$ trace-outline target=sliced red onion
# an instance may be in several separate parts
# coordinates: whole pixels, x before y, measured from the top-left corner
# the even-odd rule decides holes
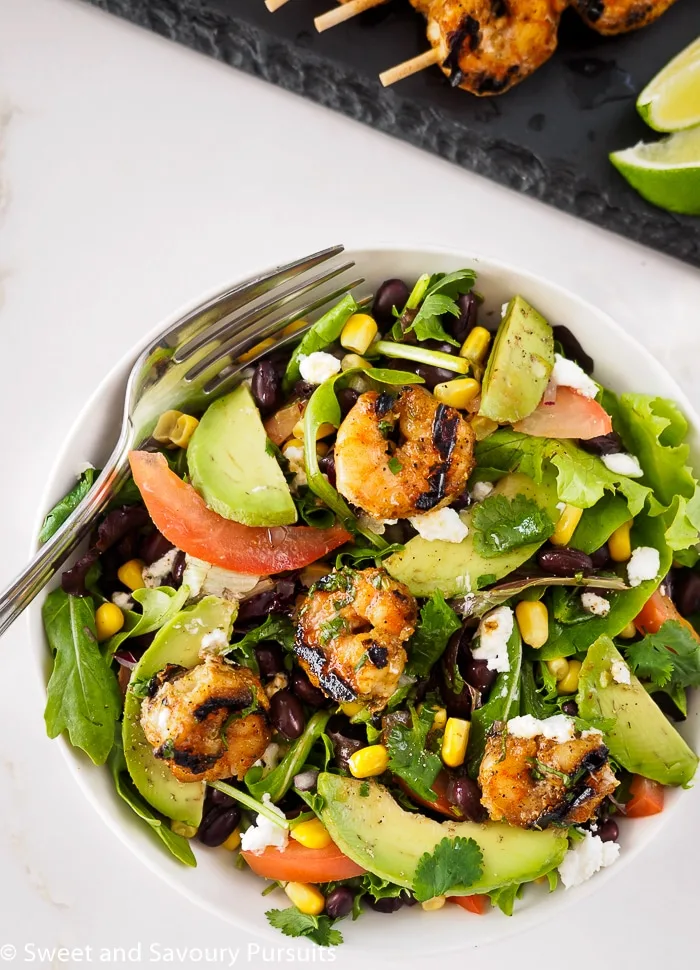
[[[544,394],[540,403],[546,405],[555,403],[557,391],[557,386],[554,382],[550,380],[545,390]]]
[[[293,781],[296,788],[300,791],[309,791],[316,787],[317,779],[319,773],[317,769],[308,769],[295,775]]]
[[[120,665],[129,669],[133,670],[140,659],[131,651],[125,650],[123,651],[118,651],[114,654],[114,658]]]

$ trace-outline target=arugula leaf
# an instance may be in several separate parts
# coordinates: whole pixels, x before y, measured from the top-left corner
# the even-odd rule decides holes
[[[541,686],[537,685],[534,663],[525,661],[522,665],[521,678],[521,691],[520,714],[529,714],[538,719],[545,719],[561,712],[555,682],[553,692],[545,680]]]
[[[285,614],[269,614],[261,625],[249,631],[238,641],[230,645],[229,652],[237,655],[233,658],[239,663],[258,673],[259,669],[254,649],[260,642],[270,640],[280,643],[287,651],[293,651],[295,633],[293,624]]]
[[[117,793],[140,819],[144,820],[155,835],[181,863],[195,868],[197,864],[188,839],[172,831],[169,825],[152,811],[137,793],[128,774],[121,738],[121,733],[118,729],[115,734],[114,745],[108,759],[109,766]]]
[[[284,935],[292,937],[304,937],[309,939],[320,946],[336,946],[343,942],[342,934],[337,930],[333,929],[333,922],[327,915],[313,916],[301,913],[295,906],[283,910],[273,909],[265,914],[271,926],[280,930]]]
[[[246,786],[253,797],[260,801],[265,793],[269,794],[272,802],[276,803],[283,797],[292,785],[295,775],[299,773],[306,762],[315,743],[324,732],[332,712],[322,710],[315,713],[309,720],[302,735],[292,743],[285,756],[274,769],[261,778],[261,768],[250,768],[244,779]]]
[[[437,896],[444,895],[447,891],[456,887],[468,888],[478,881],[483,871],[483,856],[479,845],[472,839],[458,837],[454,839],[444,838],[439,842],[432,853],[424,853],[416,867],[414,881],[414,893],[419,902],[424,902]]]
[[[321,529],[331,528],[335,521],[335,516],[331,509],[324,505],[308,487],[302,486],[297,490],[298,494],[292,496],[300,519],[310,526]]]
[[[516,580],[510,580],[488,589],[479,590],[454,599],[452,603],[459,615],[466,617],[479,617],[497,605],[501,605],[514,597],[533,599],[541,597],[547,587],[576,587],[620,591],[629,589],[624,580],[616,575],[603,575],[587,577],[578,575],[570,577],[534,576]]]
[[[78,481],[73,487],[47,514],[39,534],[39,542],[43,544],[54,535],[87,495],[91,488],[98,473],[95,468],[89,467],[84,470],[80,476]]]
[[[514,883],[509,885],[495,890],[488,894],[492,904],[496,906],[507,916],[512,916],[515,902],[516,899],[521,897],[525,883]]]
[[[42,615],[45,631],[54,659],[53,670],[48,684],[45,717],[47,735],[53,739],[66,730],[72,745],[85,751],[95,764],[104,764],[113,746],[115,725],[121,714],[121,697],[115,674],[103,660],[97,641],[95,627],[95,608],[91,597],[72,597],[59,588],[51,592],[43,604]]]
[[[474,547],[478,553],[488,558],[534,542],[543,542],[550,537],[554,530],[554,524],[546,510],[540,507],[533,499],[521,494],[516,495],[510,501],[506,496],[499,494],[490,496],[477,504],[473,513],[472,522],[476,530],[474,537]]]
[[[628,646],[625,651],[626,659],[634,673],[642,679],[649,680],[658,688],[681,689],[700,686],[700,643],[693,633],[677,621],[666,621],[657,633],[649,634],[639,641]]]
[[[124,627],[102,646],[103,656],[110,663],[115,653],[126,639],[150,633],[159,629],[172,619],[184,606],[189,596],[189,587],[183,584],[178,590],[165,586],[135,590],[131,593],[132,598],[142,606],[142,614],[126,610]]]
[[[301,356],[307,356],[314,352],[322,351],[339,338],[345,324],[350,317],[359,310],[358,305],[351,294],[346,294],[339,302],[316,321],[312,327],[308,330],[292,353],[283,378],[283,390],[287,395],[301,376],[299,364]]]
[[[438,590],[421,607],[419,624],[408,645],[409,660],[406,670],[406,675],[418,678],[425,677],[442,655],[452,634],[461,627],[461,621],[455,612],[446,602],[442,592]]]
[[[510,670],[499,673],[490,692],[488,701],[481,707],[472,711],[471,724],[467,753],[467,763],[470,776],[475,778],[478,774],[485,747],[486,735],[495,721],[506,721],[519,713],[520,703],[520,676],[522,664],[522,644],[517,623],[514,623],[507,647]]]
[[[411,707],[411,727],[398,723],[393,724],[387,739],[387,746],[389,753],[389,769],[400,778],[420,797],[430,802],[437,800],[437,794],[432,790],[432,786],[442,766],[440,758],[425,748],[426,738],[433,724],[435,712],[434,708],[424,705],[419,712]]]

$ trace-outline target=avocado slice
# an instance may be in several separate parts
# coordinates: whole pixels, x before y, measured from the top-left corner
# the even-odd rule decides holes
[[[534,554],[542,543],[528,544],[490,558],[481,555],[474,549],[474,531],[472,527],[473,509],[469,509],[460,515],[470,532],[461,543],[452,543],[440,540],[427,540],[417,536],[407,541],[403,551],[386,558],[384,565],[391,576],[407,585],[413,595],[427,597],[439,589],[447,597],[464,594],[488,585],[509,574]],[[558,516],[556,508],[557,499],[555,481],[553,477],[538,485],[531,478],[519,473],[505,475],[497,484],[492,494],[502,494],[511,500],[519,493],[531,498],[548,511],[554,522]]]
[[[137,789],[149,804],[168,818],[195,826],[201,821],[205,789],[204,783],[184,783],[177,780],[163,761],[155,757],[147,741],[140,723],[142,699],[129,690],[125,697],[123,728],[123,745],[128,771]],[[179,613],[163,626],[132,672],[130,683],[149,680],[169,663],[191,668],[200,662],[199,652],[203,635],[220,628],[230,637],[237,609],[237,603],[210,596],[203,599],[194,607]]]
[[[297,519],[296,508],[283,473],[274,455],[267,450],[267,436],[258,410],[248,387],[242,384],[231,393],[211,404],[202,417],[190,441],[187,451],[188,468],[191,482],[209,507],[222,516],[249,526],[275,526],[293,524]]]
[[[501,887],[539,878],[560,864],[567,850],[567,830],[553,827],[542,831],[527,830],[495,822],[481,823],[447,821],[440,823],[421,815],[403,810],[386,789],[375,782],[367,782],[324,772],[318,776],[318,792],[324,799],[321,819],[336,844],[352,860],[378,876],[409,889],[413,888],[416,868],[424,853],[432,854],[442,839],[461,837],[475,839],[483,854],[483,872],[478,881],[470,886],[454,886],[446,895],[487,893]]]
[[[611,667],[614,661],[625,662],[610,637],[601,636],[591,646],[581,669],[577,699],[580,716],[586,720],[601,719],[615,719],[614,726],[605,732],[606,743],[613,758],[627,770],[667,785],[686,785],[693,779],[699,759],[649,695],[637,678],[631,673],[631,684],[617,683],[613,678]]]
[[[519,295],[511,299],[499,327],[483,380],[480,414],[502,424],[517,422],[532,413],[541,401],[554,364],[553,332],[546,320]]]

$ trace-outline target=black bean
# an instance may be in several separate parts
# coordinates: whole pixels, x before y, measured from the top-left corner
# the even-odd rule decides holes
[[[457,375],[453,372],[446,369],[424,364],[419,364],[413,369],[418,376],[423,378],[427,389],[432,391],[436,385],[454,379]]]
[[[574,717],[578,717],[578,704],[574,701],[568,701],[563,703],[561,708],[563,713],[569,716]]]
[[[624,451],[624,447],[621,439],[617,433],[613,431],[608,434],[580,440],[579,444],[582,449],[597,456],[616,454]]]
[[[221,846],[232,833],[240,821],[241,813],[237,804],[230,807],[214,807],[207,812],[200,825],[196,837],[205,845],[211,847]]]
[[[296,594],[296,582],[291,579],[283,579],[276,582],[274,588],[255,595],[245,600],[240,603],[237,621],[242,624],[247,621],[266,618],[271,612],[289,612],[293,607]]]
[[[281,383],[278,369],[273,362],[267,359],[262,359],[256,365],[251,384],[251,392],[260,411],[264,415],[269,415],[281,406],[283,399]]]
[[[338,919],[347,916],[352,912],[355,896],[351,889],[345,886],[337,886],[326,898],[325,913],[332,919]]]
[[[448,342],[434,339],[429,339],[421,342],[421,346],[430,350],[448,354],[454,354],[455,350],[454,346]]]
[[[580,551],[566,547],[556,548],[556,549],[549,547],[539,551],[537,558],[540,568],[546,573],[557,576],[573,576],[578,573],[589,574],[593,569],[593,564],[590,556]]]
[[[355,390],[351,388],[343,388],[337,392],[337,398],[343,418],[347,415],[359,398],[359,393]]]
[[[470,331],[477,325],[478,306],[478,302],[473,293],[461,295],[457,300],[457,304],[460,312],[458,317],[448,316],[443,320],[443,324],[453,337],[461,343],[465,340]]]
[[[394,308],[401,313],[410,295],[409,287],[402,280],[394,278],[383,281],[376,292],[373,304],[372,313],[376,322],[382,326],[391,326],[395,319],[393,312]]]
[[[483,693],[487,692],[493,685],[498,675],[497,671],[488,668],[487,661],[470,658],[465,665],[463,675],[468,684]]]
[[[468,508],[472,503],[471,496],[469,490],[465,487],[464,491],[458,495],[456,499],[452,503],[452,508],[458,511]]]
[[[305,718],[302,706],[298,698],[289,689],[284,689],[275,693],[270,700],[270,721],[277,731],[290,740],[294,740],[302,735],[305,727]]]
[[[685,617],[689,616],[700,611],[700,575],[694,572],[688,571],[680,577],[676,584],[675,597],[675,601],[681,614]]]
[[[593,552],[590,556],[594,569],[604,569],[611,563],[611,559],[607,543]]]
[[[186,555],[182,550],[178,550],[173,562],[172,570],[171,571],[174,588],[179,588],[182,584],[183,577],[186,564]]]
[[[255,653],[261,675],[266,678],[270,678],[284,670],[284,658],[282,649],[279,644],[267,641],[264,641],[255,647]]]
[[[609,818],[599,824],[597,834],[602,842],[612,842],[617,841],[619,834],[619,828],[616,822],[611,818]]]
[[[447,784],[446,794],[448,801],[462,812],[463,816],[470,821],[478,822],[484,820],[487,814],[481,803],[481,791],[477,782],[465,776],[453,776]]]
[[[573,360],[588,374],[592,374],[594,367],[594,361],[586,352],[574,334],[566,327],[562,325],[555,325],[553,328],[554,339],[560,343],[567,357]]]
[[[138,533],[132,532],[121,539],[114,547],[118,555],[122,562],[126,562],[136,557],[139,541]]]
[[[334,754],[334,761],[337,767],[347,771],[349,758],[358,750],[366,746],[366,732],[361,725],[353,725],[343,716],[337,715],[332,717],[328,724],[326,732],[332,743]]]
[[[319,459],[319,468],[328,478],[330,484],[335,487],[336,479],[334,450],[332,448],[326,455]]]
[[[467,686],[463,684],[461,690],[457,689],[456,674],[461,675],[460,660],[464,660],[466,636],[464,628],[459,628],[451,637],[441,660],[440,668],[441,682],[440,690],[449,717],[455,717],[469,720],[472,707],[472,697],[471,692]]]
[[[363,898],[371,909],[379,913],[388,914],[396,912],[408,902],[408,898],[404,898],[404,892],[400,896],[392,897],[386,897],[375,900],[369,893]]]
[[[212,806],[231,808],[237,804],[235,800],[229,795],[214,788],[208,787],[206,796],[207,804],[207,809]]]
[[[294,384],[294,393],[295,397],[305,400],[311,397],[316,388],[316,385],[301,379]]]
[[[139,546],[138,557],[144,561],[146,565],[150,565],[167,554],[174,547],[172,543],[162,535],[159,531],[156,530],[142,538]]]
[[[303,703],[315,708],[324,706],[327,702],[327,698],[321,689],[313,685],[305,673],[300,668],[296,667],[292,670],[290,679],[293,692]]]

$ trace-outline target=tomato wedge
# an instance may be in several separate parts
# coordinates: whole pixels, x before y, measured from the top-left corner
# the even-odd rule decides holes
[[[700,638],[691,623],[680,614],[671,598],[657,589],[647,601],[634,621],[637,631],[643,634],[650,634],[657,633],[666,621],[677,621],[688,629],[700,643]]]
[[[529,435],[539,437],[587,439],[607,434],[612,431],[612,420],[599,403],[580,394],[571,388],[559,386],[554,401],[541,403],[534,412],[514,425],[514,430]]]
[[[630,785],[631,798],[625,805],[626,817],[635,818],[645,817],[661,813],[664,807],[664,786],[657,782],[639,775],[635,775]]]
[[[468,911],[478,915],[483,915],[487,910],[489,903],[489,896],[476,894],[465,896],[452,896],[448,897],[448,901],[456,904]]]
[[[230,570],[246,574],[265,575],[301,568],[315,561],[349,540],[351,536],[339,525],[326,530],[305,526],[283,527],[249,527],[224,518],[208,508],[196,490],[171,471],[164,456],[158,453],[131,451],[129,457],[133,476],[154,524],[166,538],[185,553]]]
[[[270,845],[260,854],[242,851],[243,857],[252,870],[258,875],[268,879],[312,883],[322,883],[351,878],[362,874],[366,871],[350,859],[332,842],[323,849],[308,849],[291,838],[286,847],[282,850]]]
[[[403,791],[415,802],[435,812],[457,820],[464,820],[464,816],[447,800],[446,790],[450,779],[448,773],[443,770],[437,775],[431,789],[436,793],[437,797],[436,801],[429,801],[420,797],[401,779],[395,776],[394,780]]]

